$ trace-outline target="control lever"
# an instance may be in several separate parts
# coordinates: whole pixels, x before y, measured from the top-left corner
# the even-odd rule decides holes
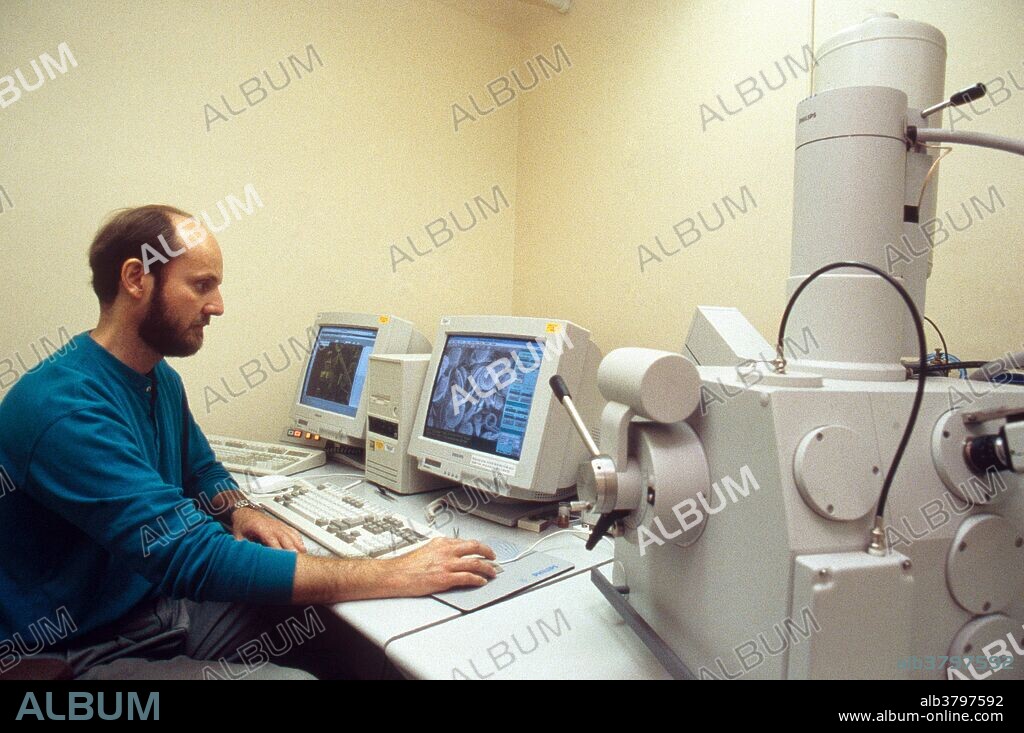
[[[590,508],[595,508],[595,501],[598,496],[615,496],[617,481],[616,467],[612,458],[600,452],[574,404],[564,379],[556,373],[548,382],[555,396],[566,409],[575,428],[591,455],[588,472],[581,467],[581,480],[577,482],[581,500],[585,499]],[[600,540],[617,521],[627,516],[630,512],[622,510],[616,511],[611,506],[610,510],[602,511],[599,519],[595,524],[585,546],[587,550],[592,550]],[[584,491],[589,495],[584,498]]]
[[[574,426],[593,458],[600,457],[600,452],[574,404],[565,381],[561,376],[556,374],[550,378],[549,384],[557,399],[566,409]]]
[[[972,102],[985,96],[987,89],[982,82],[954,93],[948,100],[936,104],[922,111],[921,116],[926,118],[949,107],[960,106]]]

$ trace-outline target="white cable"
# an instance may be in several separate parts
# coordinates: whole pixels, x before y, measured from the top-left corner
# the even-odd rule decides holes
[[[1017,154],[1024,155],[1024,140],[978,132],[945,130],[940,128],[917,128],[915,142],[955,143],[989,148]]]
[[[497,562],[502,565],[517,561],[529,553],[540,544],[558,535],[566,533],[571,533],[575,535],[583,535],[589,538],[589,533],[583,530],[571,529],[564,529],[552,533],[539,539],[528,548],[512,558]],[[601,539],[611,542],[606,536]],[[615,548],[613,542],[611,547]]]

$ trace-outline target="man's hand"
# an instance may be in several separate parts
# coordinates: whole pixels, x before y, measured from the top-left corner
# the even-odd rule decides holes
[[[423,547],[399,557],[381,561],[387,564],[388,584],[395,596],[423,596],[461,586],[482,586],[497,575],[497,571],[485,559],[494,560],[496,556],[492,549],[478,541],[435,538]]]
[[[496,557],[492,549],[476,541],[439,538],[414,551],[392,559],[350,559],[317,557],[307,554],[297,556],[292,598],[294,604],[335,603],[355,600],[423,596],[461,586],[482,586],[498,574],[489,562]]]
[[[231,516],[231,531],[236,539],[247,539],[270,547],[296,551],[300,553],[306,553],[301,533],[288,525],[258,510],[244,507],[233,512]]]

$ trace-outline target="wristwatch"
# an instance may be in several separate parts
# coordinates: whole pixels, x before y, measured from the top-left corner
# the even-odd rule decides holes
[[[236,511],[242,508],[250,508],[260,512],[260,506],[247,499],[243,498],[235,502],[230,508],[224,519],[227,524],[230,524]]]

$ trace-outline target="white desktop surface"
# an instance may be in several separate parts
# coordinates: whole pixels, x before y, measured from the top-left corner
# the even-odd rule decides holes
[[[459,610],[430,597],[418,598],[379,599],[339,603],[332,606],[332,611],[375,646],[383,650],[396,639],[464,616]],[[531,595],[548,586],[556,586],[579,575],[589,584],[589,569],[611,561],[612,553],[609,542],[601,542],[592,552],[584,548],[585,538],[581,535],[563,534],[541,544],[537,549],[574,564],[573,570],[500,602],[491,608],[503,607],[512,600]],[[450,537],[458,527],[460,539],[482,539],[491,537],[517,544],[524,549],[555,529],[550,529],[540,534],[520,529],[507,527],[469,515],[459,515],[441,530]],[[363,483],[349,489],[395,512],[425,524],[424,509],[429,503],[445,494],[447,490],[404,496],[391,493],[395,501],[385,499],[369,484]],[[331,481],[343,486],[362,476],[361,470],[329,462],[323,466],[296,474],[292,478],[312,479],[333,474],[354,474],[350,476],[330,476]],[[327,551],[308,538],[304,537],[308,551],[312,554],[329,555]],[[472,619],[487,608],[465,616]],[[235,474],[236,479],[244,487],[244,478]]]
[[[589,571],[461,617],[398,639],[386,646],[388,661],[408,678],[431,679],[671,679],[668,673],[594,586]],[[601,567],[601,572],[610,577],[610,563]]]

